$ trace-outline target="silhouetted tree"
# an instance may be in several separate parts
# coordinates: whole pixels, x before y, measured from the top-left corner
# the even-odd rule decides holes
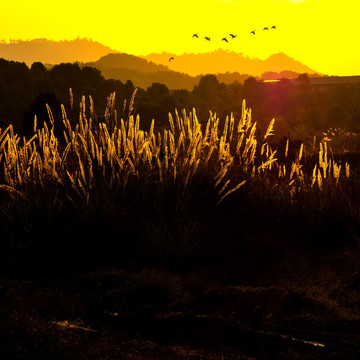
[[[150,99],[157,99],[161,97],[168,96],[170,95],[169,90],[164,84],[161,84],[156,82],[151,85],[151,86],[147,88],[147,93]]]
[[[82,73],[81,75],[84,80],[84,85],[87,84],[88,86],[92,86],[97,85],[97,86],[101,85],[104,80],[104,78],[101,74],[101,71],[97,69],[87,66],[86,66],[81,69]]]
[[[310,81],[309,76],[308,74],[304,73],[305,74],[300,74],[297,79],[299,84],[297,87],[298,93],[299,106],[308,107],[310,106],[312,98],[311,93]]]
[[[211,74],[207,74],[200,79],[198,86],[194,87],[193,94],[201,99],[208,101],[212,101],[213,100],[215,96],[215,92],[219,84],[219,82],[216,76]]]
[[[124,85],[125,97],[128,99],[130,99],[135,89],[135,87],[132,82],[131,80],[127,80],[125,84]]]
[[[309,87],[310,86],[310,82],[309,75],[306,73],[302,73],[304,74],[300,74],[297,78],[297,79],[301,86],[305,87]]]
[[[176,106],[176,108],[181,109],[185,108],[188,109],[191,107],[192,102],[191,93],[187,90],[183,89],[179,89],[177,90],[173,90],[172,95],[175,100]]]
[[[34,78],[45,78],[47,74],[47,71],[45,66],[40,62],[35,62],[31,65],[30,70],[30,75]]]
[[[55,66],[49,71],[50,75],[56,83],[56,84],[65,89],[62,89],[67,92],[69,88],[71,88],[76,91],[80,89],[82,85],[82,79],[80,66],[78,64],[62,63]]]
[[[261,117],[261,105],[265,98],[265,87],[263,81],[258,81],[255,77],[251,77],[246,79],[243,85],[243,97],[246,101],[248,107],[252,108],[255,117]]]

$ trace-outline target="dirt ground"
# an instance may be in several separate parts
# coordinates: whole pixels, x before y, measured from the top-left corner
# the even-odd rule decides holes
[[[65,274],[31,275],[2,275],[0,281],[0,359],[220,359],[359,359],[360,353],[360,257],[358,252],[350,252],[320,260],[299,261],[281,269],[275,274],[239,283],[215,280],[209,271],[198,271],[185,274],[172,273],[163,269],[129,267],[121,269],[109,269]]]

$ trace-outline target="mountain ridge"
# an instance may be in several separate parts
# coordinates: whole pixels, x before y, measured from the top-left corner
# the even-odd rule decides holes
[[[117,51],[100,43],[87,38],[56,41],[43,38],[37,38],[39,39],[25,40],[18,40],[7,43],[4,40],[0,41],[0,57],[8,60],[24,62],[29,66],[35,62],[40,62],[53,65],[66,62],[83,62],[96,61],[101,57],[110,53],[116,53]]]
[[[298,61],[283,53],[272,54],[265,60],[250,57],[236,52],[219,49],[212,52],[198,54],[186,53],[180,55],[164,52],[160,54],[152,53],[142,57],[159,64],[165,64],[172,56],[175,60],[169,63],[169,68],[176,71],[185,72],[193,76],[209,73],[219,73],[234,72],[249,73],[255,76],[260,76],[265,72],[271,71],[275,72],[288,71],[293,71],[299,73],[306,73],[313,74],[317,73],[316,71]]]
[[[264,72],[271,71],[279,72],[284,71],[293,71],[299,73],[307,73],[312,74],[317,72],[300,62],[283,53],[273,54],[264,60],[248,56],[232,51],[220,49],[212,52],[195,54],[191,53],[185,53],[181,55],[164,52],[160,54],[156,53],[152,53],[144,56],[126,55],[133,56],[133,60],[139,62],[134,58],[140,58],[145,59],[155,64],[164,66],[163,71],[171,70],[188,74],[192,76],[203,75],[210,73],[218,73],[237,72],[257,76],[261,76]],[[25,62],[29,67],[34,62],[39,61],[45,64],[50,64],[54,65],[63,62],[79,62],[84,63],[95,62],[109,54],[126,54],[119,51],[87,38],[79,38],[72,40],[67,40],[57,41],[44,39],[22,40],[13,41],[7,44],[4,40],[0,43],[0,57],[10,60]],[[175,61],[168,62],[171,57],[175,57]],[[111,67],[121,67],[121,65],[112,66]],[[110,68],[110,63],[105,65]]]
[[[170,71],[169,67],[161,64],[157,64],[153,62],[143,58],[133,55],[125,53],[118,52],[108,54],[93,62],[87,62],[86,65],[91,66],[93,65],[98,68],[111,68],[116,69],[125,68],[138,71],[147,72],[166,71]]]
[[[246,56],[241,53],[220,49],[209,53],[175,55],[171,53],[164,52],[160,54],[154,53],[144,56],[138,56],[125,53],[112,49],[98,42],[85,38],[71,40],[56,41],[44,39],[19,40],[8,43],[0,42],[0,57],[10,60],[24,62],[30,67],[33,62],[41,62],[50,66],[62,63],[77,63],[81,66],[90,66],[99,69],[103,76],[108,79],[112,78],[124,82],[131,80],[136,87],[147,88],[154,82],[164,83],[169,89],[183,89],[192,90],[198,83],[201,77],[207,74],[215,74],[220,82],[228,84],[236,81],[243,82],[247,78],[252,76],[266,80],[277,79],[283,77],[296,78],[299,73],[315,74],[316,72],[300,62],[282,53],[274,54],[263,60]],[[174,57],[174,61],[169,61],[170,57]]]

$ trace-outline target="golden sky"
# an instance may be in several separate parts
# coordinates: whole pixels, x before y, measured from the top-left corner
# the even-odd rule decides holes
[[[126,0],[89,1],[77,0],[47,1],[11,1],[3,0],[0,7],[0,37],[6,40],[44,38],[55,40],[62,40],[86,37],[102,43],[116,50],[136,55],[144,55],[154,52],[170,52],[175,54],[208,52],[220,48],[263,59],[274,53],[283,52],[319,72],[332,75],[360,75],[359,16],[360,0],[192,0]],[[237,34],[236,38],[226,43],[220,40],[230,33]],[[276,25],[277,29],[267,31],[261,30],[266,26]],[[204,36],[212,37],[210,42],[204,40]],[[199,39],[191,37],[195,33],[199,33]],[[249,34],[251,30],[256,30],[256,35]]]

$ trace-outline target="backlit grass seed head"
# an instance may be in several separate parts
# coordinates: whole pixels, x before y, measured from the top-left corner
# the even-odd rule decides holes
[[[321,174],[320,169],[318,169],[317,176],[317,182],[320,189],[321,191],[323,184],[323,179]]]
[[[349,179],[350,175],[350,166],[346,161],[345,166],[345,170],[346,178]]]
[[[273,127],[275,120],[274,118],[273,118],[270,123],[268,127],[264,136],[264,142],[269,136],[273,135]]]
[[[298,159],[300,162],[303,154],[303,146],[304,148],[303,144],[303,142],[300,147]]]
[[[73,95],[72,88],[69,88],[69,93],[70,103],[70,107],[72,111],[73,109]]]
[[[232,114],[226,118],[223,130],[219,130],[219,118],[214,114],[210,113],[204,132],[194,110],[187,114],[185,110],[180,115],[175,110],[175,117],[169,116],[169,129],[155,133],[155,120],[151,122],[149,132],[140,131],[140,118],[129,111],[129,116],[118,121],[115,106],[115,93],[108,98],[106,121],[98,124],[93,120],[95,109],[90,97],[90,119],[86,115],[85,97],[81,102],[78,122],[73,130],[63,106],[61,107],[64,132],[65,146],[60,150],[59,141],[55,136],[53,128],[55,122],[49,107],[47,107],[51,126],[50,130],[45,123],[40,130],[34,125],[35,135],[27,141],[18,137],[11,126],[0,132],[0,163],[2,171],[0,177],[3,184],[16,188],[24,187],[29,182],[43,186],[50,178],[60,184],[69,184],[87,203],[96,189],[95,184],[102,184],[104,188],[112,189],[116,186],[120,186],[125,190],[129,182],[130,176],[139,179],[148,179],[151,171],[158,184],[165,185],[169,180],[182,183],[183,193],[187,191],[198,174],[208,176],[211,187],[219,198],[218,204],[246,183],[245,178],[249,181],[256,181],[259,176],[266,180],[275,174],[274,181],[291,184],[289,191],[295,187],[314,186],[316,182],[321,190],[328,177],[337,185],[340,181],[341,167],[332,160],[328,160],[326,143],[320,143],[319,163],[310,174],[304,173],[300,163],[306,151],[302,145],[295,163],[289,165],[277,163],[276,153],[266,141],[272,133],[274,121],[270,122],[263,140],[257,139],[257,124],[252,120],[251,111],[246,109],[244,101],[241,119],[235,119]],[[344,170],[347,179],[350,174],[350,169],[347,163]],[[288,141],[284,155],[288,155]],[[235,178],[235,185],[231,185]]]

